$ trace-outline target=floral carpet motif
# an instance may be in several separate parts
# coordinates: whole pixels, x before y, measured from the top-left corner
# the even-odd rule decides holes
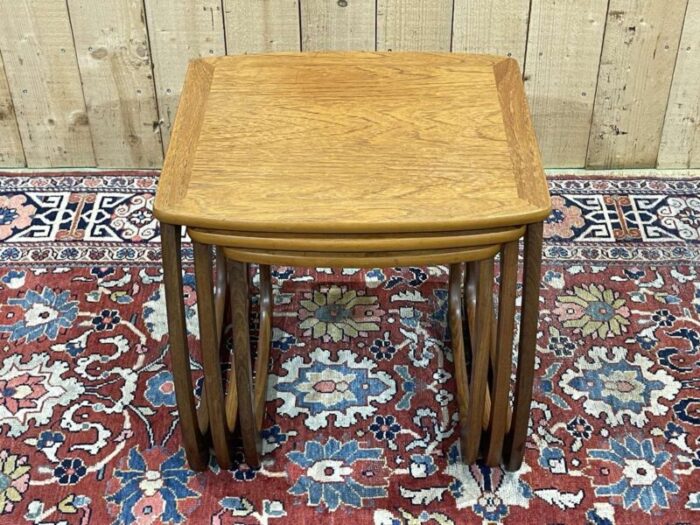
[[[214,463],[204,474],[189,471],[181,445],[168,353],[158,226],[150,213],[157,176],[156,172],[4,174],[0,180],[0,499],[0,524],[129,524],[133,523],[258,524],[448,525],[477,523],[634,525],[700,523],[700,179],[550,177],[554,211],[546,225],[537,366],[530,432],[523,467],[515,473],[460,462],[452,359],[447,322],[447,268],[330,269],[274,268],[275,306],[271,371],[263,429],[264,459],[261,469],[249,469],[239,451],[232,471],[221,471]],[[185,242],[185,304],[199,395],[202,386],[191,247]]]

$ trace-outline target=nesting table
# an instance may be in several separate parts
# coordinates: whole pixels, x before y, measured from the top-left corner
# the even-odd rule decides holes
[[[258,466],[273,309],[270,265],[374,268],[449,264],[449,318],[463,462],[472,463],[481,455],[486,464],[518,469],[522,461],[529,419],[537,330],[543,221],[550,213],[550,200],[516,60],[497,56],[436,53],[290,53],[201,59],[190,63],[156,196],[155,215],[160,220],[170,348],[181,430],[189,465],[200,470],[207,466],[211,447],[223,469],[232,465],[232,434],[239,429],[248,465]],[[201,406],[195,407],[183,304],[181,242],[183,226],[193,242],[204,383]],[[260,332],[255,363],[251,360],[248,293],[248,263],[260,264]],[[232,372],[225,382],[219,363],[227,294],[232,314],[233,342]],[[524,238],[523,290],[515,382],[511,385],[520,238]],[[498,293],[494,301],[495,255],[499,254]]]

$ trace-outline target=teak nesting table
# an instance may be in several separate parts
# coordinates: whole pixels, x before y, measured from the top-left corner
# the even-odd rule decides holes
[[[155,214],[160,221],[171,356],[181,428],[188,461],[194,470],[207,467],[210,444],[222,468],[231,466],[231,435],[239,427],[247,463],[258,466],[273,307],[270,265],[342,267],[383,267],[449,264],[449,313],[463,461],[473,463],[482,451],[485,463],[517,470],[522,462],[530,409],[537,328],[543,221],[550,212],[550,200],[517,63],[510,58],[482,55],[409,53],[293,53],[201,59],[190,63],[156,197]],[[185,226],[193,242],[204,379],[203,401],[197,410],[193,395],[182,291],[181,228]],[[248,326],[248,263],[260,264],[260,333],[253,375]],[[519,243],[524,236],[523,296],[513,408],[509,404]],[[219,362],[226,294],[230,294],[234,343],[231,378],[224,383]],[[494,314],[494,257],[500,252],[499,295]]]

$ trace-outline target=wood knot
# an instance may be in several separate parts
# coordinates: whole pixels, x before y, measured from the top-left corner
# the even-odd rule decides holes
[[[70,116],[69,120],[71,127],[78,126],[85,126],[89,125],[89,120],[88,116],[85,112],[81,111],[74,111]]]
[[[104,59],[108,54],[108,50],[102,46],[91,51],[90,55],[95,59],[99,60]]]

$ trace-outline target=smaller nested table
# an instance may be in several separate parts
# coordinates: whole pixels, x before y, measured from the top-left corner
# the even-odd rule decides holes
[[[183,440],[191,468],[206,468],[210,445],[223,469],[231,465],[231,434],[239,428],[247,462],[254,467],[260,460],[260,428],[263,414],[273,308],[270,265],[377,267],[450,264],[449,310],[463,461],[474,462],[482,451],[485,463],[516,469],[521,464],[529,419],[537,327],[543,221],[550,212],[550,201],[517,63],[509,58],[482,55],[397,53],[313,53],[238,56],[193,61],[189,68],[156,197],[155,213],[160,221],[172,364]],[[198,413],[194,402],[182,296],[181,229],[184,225],[193,241],[205,388]],[[254,375],[251,360],[248,320],[248,263],[260,264],[261,324]],[[519,243],[524,236],[523,296],[514,401],[509,407]],[[234,339],[231,377],[224,383],[218,362],[227,292],[230,296]],[[500,253],[498,302],[494,306],[494,257]]]

